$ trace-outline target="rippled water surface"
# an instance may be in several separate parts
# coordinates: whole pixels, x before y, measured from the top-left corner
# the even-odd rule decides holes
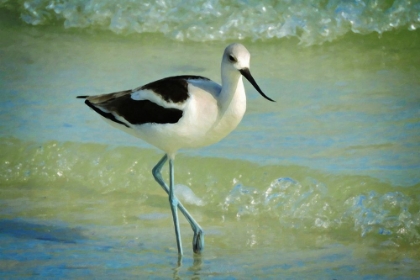
[[[420,4],[416,1],[403,0],[391,1],[343,1],[339,0],[319,1],[315,0],[303,1],[275,1],[271,0],[259,1],[226,1],[208,0],[190,1],[168,0],[153,1],[109,0],[91,0],[87,1],[73,0],[62,1],[58,0],[15,1],[11,0],[3,0],[0,5],[18,14],[24,22],[34,25],[47,25],[57,23],[67,28],[88,28],[108,30],[118,34],[143,33],[158,33],[178,41],[190,40],[198,42],[218,41],[229,39],[244,39],[265,40],[274,38],[297,37],[305,46],[335,40],[348,33],[358,33],[362,34],[377,33],[381,34],[393,30],[415,30],[420,27]]]
[[[107,125],[74,96],[104,93],[133,88],[168,75],[197,74],[220,81],[220,59],[224,47],[234,39],[242,38],[237,27],[226,27],[225,14],[233,11],[239,21],[245,21],[247,13],[273,5],[268,2],[244,2],[237,7],[209,1],[201,3],[221,16],[214,18],[183,2],[177,7],[202,16],[205,29],[191,33],[193,20],[183,18],[183,29],[170,20],[187,11],[169,9],[171,2],[161,1],[168,9],[149,6],[149,17],[123,25],[114,24],[114,18],[132,20],[139,11],[120,0],[121,18],[112,3],[88,1],[83,3],[46,1],[2,1],[0,12],[0,278],[191,278],[242,279],[247,278],[326,279],[417,279],[419,274],[420,210],[420,35],[417,29],[418,4],[406,1],[371,2],[363,6],[364,1],[328,1],[326,5],[298,6],[277,6],[275,10],[283,17],[269,16],[265,27],[254,14],[241,41],[252,53],[251,72],[265,93],[278,102],[270,104],[247,83],[248,110],[239,127],[221,143],[201,149],[180,152],[175,161],[176,193],[206,232],[206,246],[203,255],[193,255],[191,248],[192,233],[186,220],[180,219],[185,255],[180,265],[177,258],[175,239],[167,197],[151,176],[151,169],[163,155],[160,151]],[[300,16],[306,23],[286,36],[267,36],[271,20],[286,28],[285,22],[295,22]],[[312,29],[328,14],[330,19],[325,24],[343,28],[331,35],[321,35]],[[155,21],[155,31],[148,25],[153,9],[170,15],[166,23]],[[331,16],[332,11],[356,20],[352,26]],[[227,30],[224,38],[213,35],[223,28]],[[183,39],[178,38],[174,30],[182,31]],[[398,22],[394,29],[389,28],[390,22]],[[215,33],[207,31],[218,23]],[[308,14],[318,8],[313,18]],[[387,17],[377,11],[387,11]]]

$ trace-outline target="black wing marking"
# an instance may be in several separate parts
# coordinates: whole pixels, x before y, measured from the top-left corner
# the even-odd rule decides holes
[[[114,112],[114,114],[121,116],[131,124],[135,125],[139,125],[147,123],[156,123],[160,124],[171,123],[177,123],[183,114],[183,110],[172,108],[166,108],[156,104],[148,100],[135,100],[131,99],[131,95],[125,95],[105,104],[101,105],[101,107],[105,108],[107,111]]]
[[[116,119],[114,115],[111,113],[107,113],[103,111],[97,107],[88,100],[86,98],[85,103],[87,105],[97,113],[106,118],[110,120],[123,125],[127,127],[130,127],[127,124]]]
[[[97,104],[93,103],[86,99],[85,103],[96,112],[102,116],[112,121],[123,125],[127,127],[131,125],[139,125],[149,123],[165,124],[170,123],[177,123],[183,115],[183,110],[172,108],[166,108],[156,104],[148,100],[133,100],[129,94]],[[125,119],[129,123],[127,123],[116,118],[116,116],[120,116]]]
[[[161,96],[166,102],[181,103],[185,102],[189,98],[188,88],[188,84],[187,80],[196,79],[208,80],[210,79],[200,76],[185,75],[183,76],[177,76],[169,77],[149,83],[135,90],[150,90]]]

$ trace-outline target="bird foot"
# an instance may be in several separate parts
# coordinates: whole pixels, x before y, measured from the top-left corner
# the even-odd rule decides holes
[[[195,253],[199,254],[204,248],[204,232],[201,230],[196,230],[198,231],[194,232],[193,243],[193,249],[194,253]]]

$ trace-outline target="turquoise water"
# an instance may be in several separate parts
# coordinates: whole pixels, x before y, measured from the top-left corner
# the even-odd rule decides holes
[[[415,279],[419,276],[420,208],[420,59],[419,4],[414,1],[365,1],[281,2],[239,2],[235,5],[214,1],[190,3],[165,1],[139,5],[126,1],[113,2],[77,1],[2,1],[0,5],[0,274],[2,278],[178,278],[240,279],[246,278],[337,279]],[[162,155],[160,151],[107,125],[74,96],[105,93],[132,88],[169,75],[196,74],[220,81],[220,60],[224,46],[233,41],[241,41],[251,52],[251,71],[265,93],[278,102],[268,103],[247,83],[248,110],[239,127],[220,143],[203,149],[180,151],[176,161],[177,194],[206,232],[206,248],[202,256],[193,256],[190,244],[192,235],[185,220],[181,225],[185,255],[179,267],[167,198],[151,177],[151,170]]]

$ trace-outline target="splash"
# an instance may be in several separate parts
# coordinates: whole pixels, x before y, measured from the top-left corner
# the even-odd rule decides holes
[[[204,206],[205,202],[200,198],[188,187],[184,185],[180,184],[176,184],[174,187],[174,191],[176,196],[183,202],[187,203],[188,204],[199,206]]]
[[[147,33],[158,33],[178,41],[190,40],[199,42],[249,39],[256,40],[266,40],[274,38],[297,37],[303,45],[312,45],[336,40],[349,32],[363,34],[376,33],[380,34],[394,30],[415,30],[420,27],[420,4],[415,1],[402,0],[390,1],[345,1],[341,0],[319,1],[248,1],[230,2],[213,0],[183,1],[174,0],[142,1],[120,0],[121,1],[97,0],[84,1],[78,0],[34,0],[20,1],[4,0],[0,2],[0,8],[7,8],[19,13],[22,20],[30,25],[44,25],[62,23],[65,28],[92,28],[110,30],[116,34]]]
[[[374,191],[352,195],[346,199],[334,196],[326,185],[313,179],[307,179],[303,184],[291,178],[277,178],[266,189],[260,190],[237,183],[225,198],[222,208],[226,213],[233,212],[238,219],[253,216],[268,216],[277,218],[280,224],[286,228],[303,229],[336,230],[349,229],[359,233],[360,237],[373,236],[384,236],[383,246],[397,246],[401,243],[407,243],[411,245],[420,245],[420,210],[412,197],[397,191],[380,194]]]
[[[354,232],[360,238],[372,238],[383,246],[399,246],[403,245],[418,246],[420,242],[420,212],[419,195],[415,188],[406,188],[386,187],[370,182],[364,183],[359,176],[339,176],[332,180],[324,178],[325,184],[319,180],[320,174],[304,168],[303,173],[316,176],[298,180],[288,177],[280,177],[267,184],[260,179],[253,181],[255,185],[245,185],[234,177],[231,191],[227,193],[225,186],[232,182],[230,175],[236,172],[237,165],[241,167],[245,175],[239,178],[246,181],[252,178],[263,178],[269,167],[257,169],[245,161],[237,161],[229,172],[213,166],[220,166],[222,159],[200,158],[183,159],[184,164],[177,169],[177,180],[194,186],[194,192],[185,185],[177,184],[175,190],[181,201],[204,210],[213,208],[221,210],[215,215],[240,220],[252,219],[259,220],[267,219],[268,224],[276,223],[281,229],[325,233],[334,231],[352,237]],[[10,200],[10,205],[4,208],[7,213],[15,207],[21,209],[29,204],[27,195],[29,190],[50,195],[54,192],[65,192],[68,197],[70,191],[82,201],[81,193],[95,198],[95,206],[104,197],[117,197],[124,202],[127,197],[133,197],[132,201],[135,206],[153,203],[153,194],[164,196],[163,192],[152,178],[150,170],[160,155],[153,151],[128,147],[110,147],[103,144],[63,142],[52,141],[43,143],[26,142],[12,138],[3,138],[0,153],[0,188],[18,191],[23,188],[23,198]],[[287,166],[280,166],[281,172],[289,173]],[[275,170],[266,176],[273,177],[280,171]],[[212,170],[212,176],[205,177],[202,172],[208,175],[208,170]],[[166,206],[167,201],[162,199]]]

